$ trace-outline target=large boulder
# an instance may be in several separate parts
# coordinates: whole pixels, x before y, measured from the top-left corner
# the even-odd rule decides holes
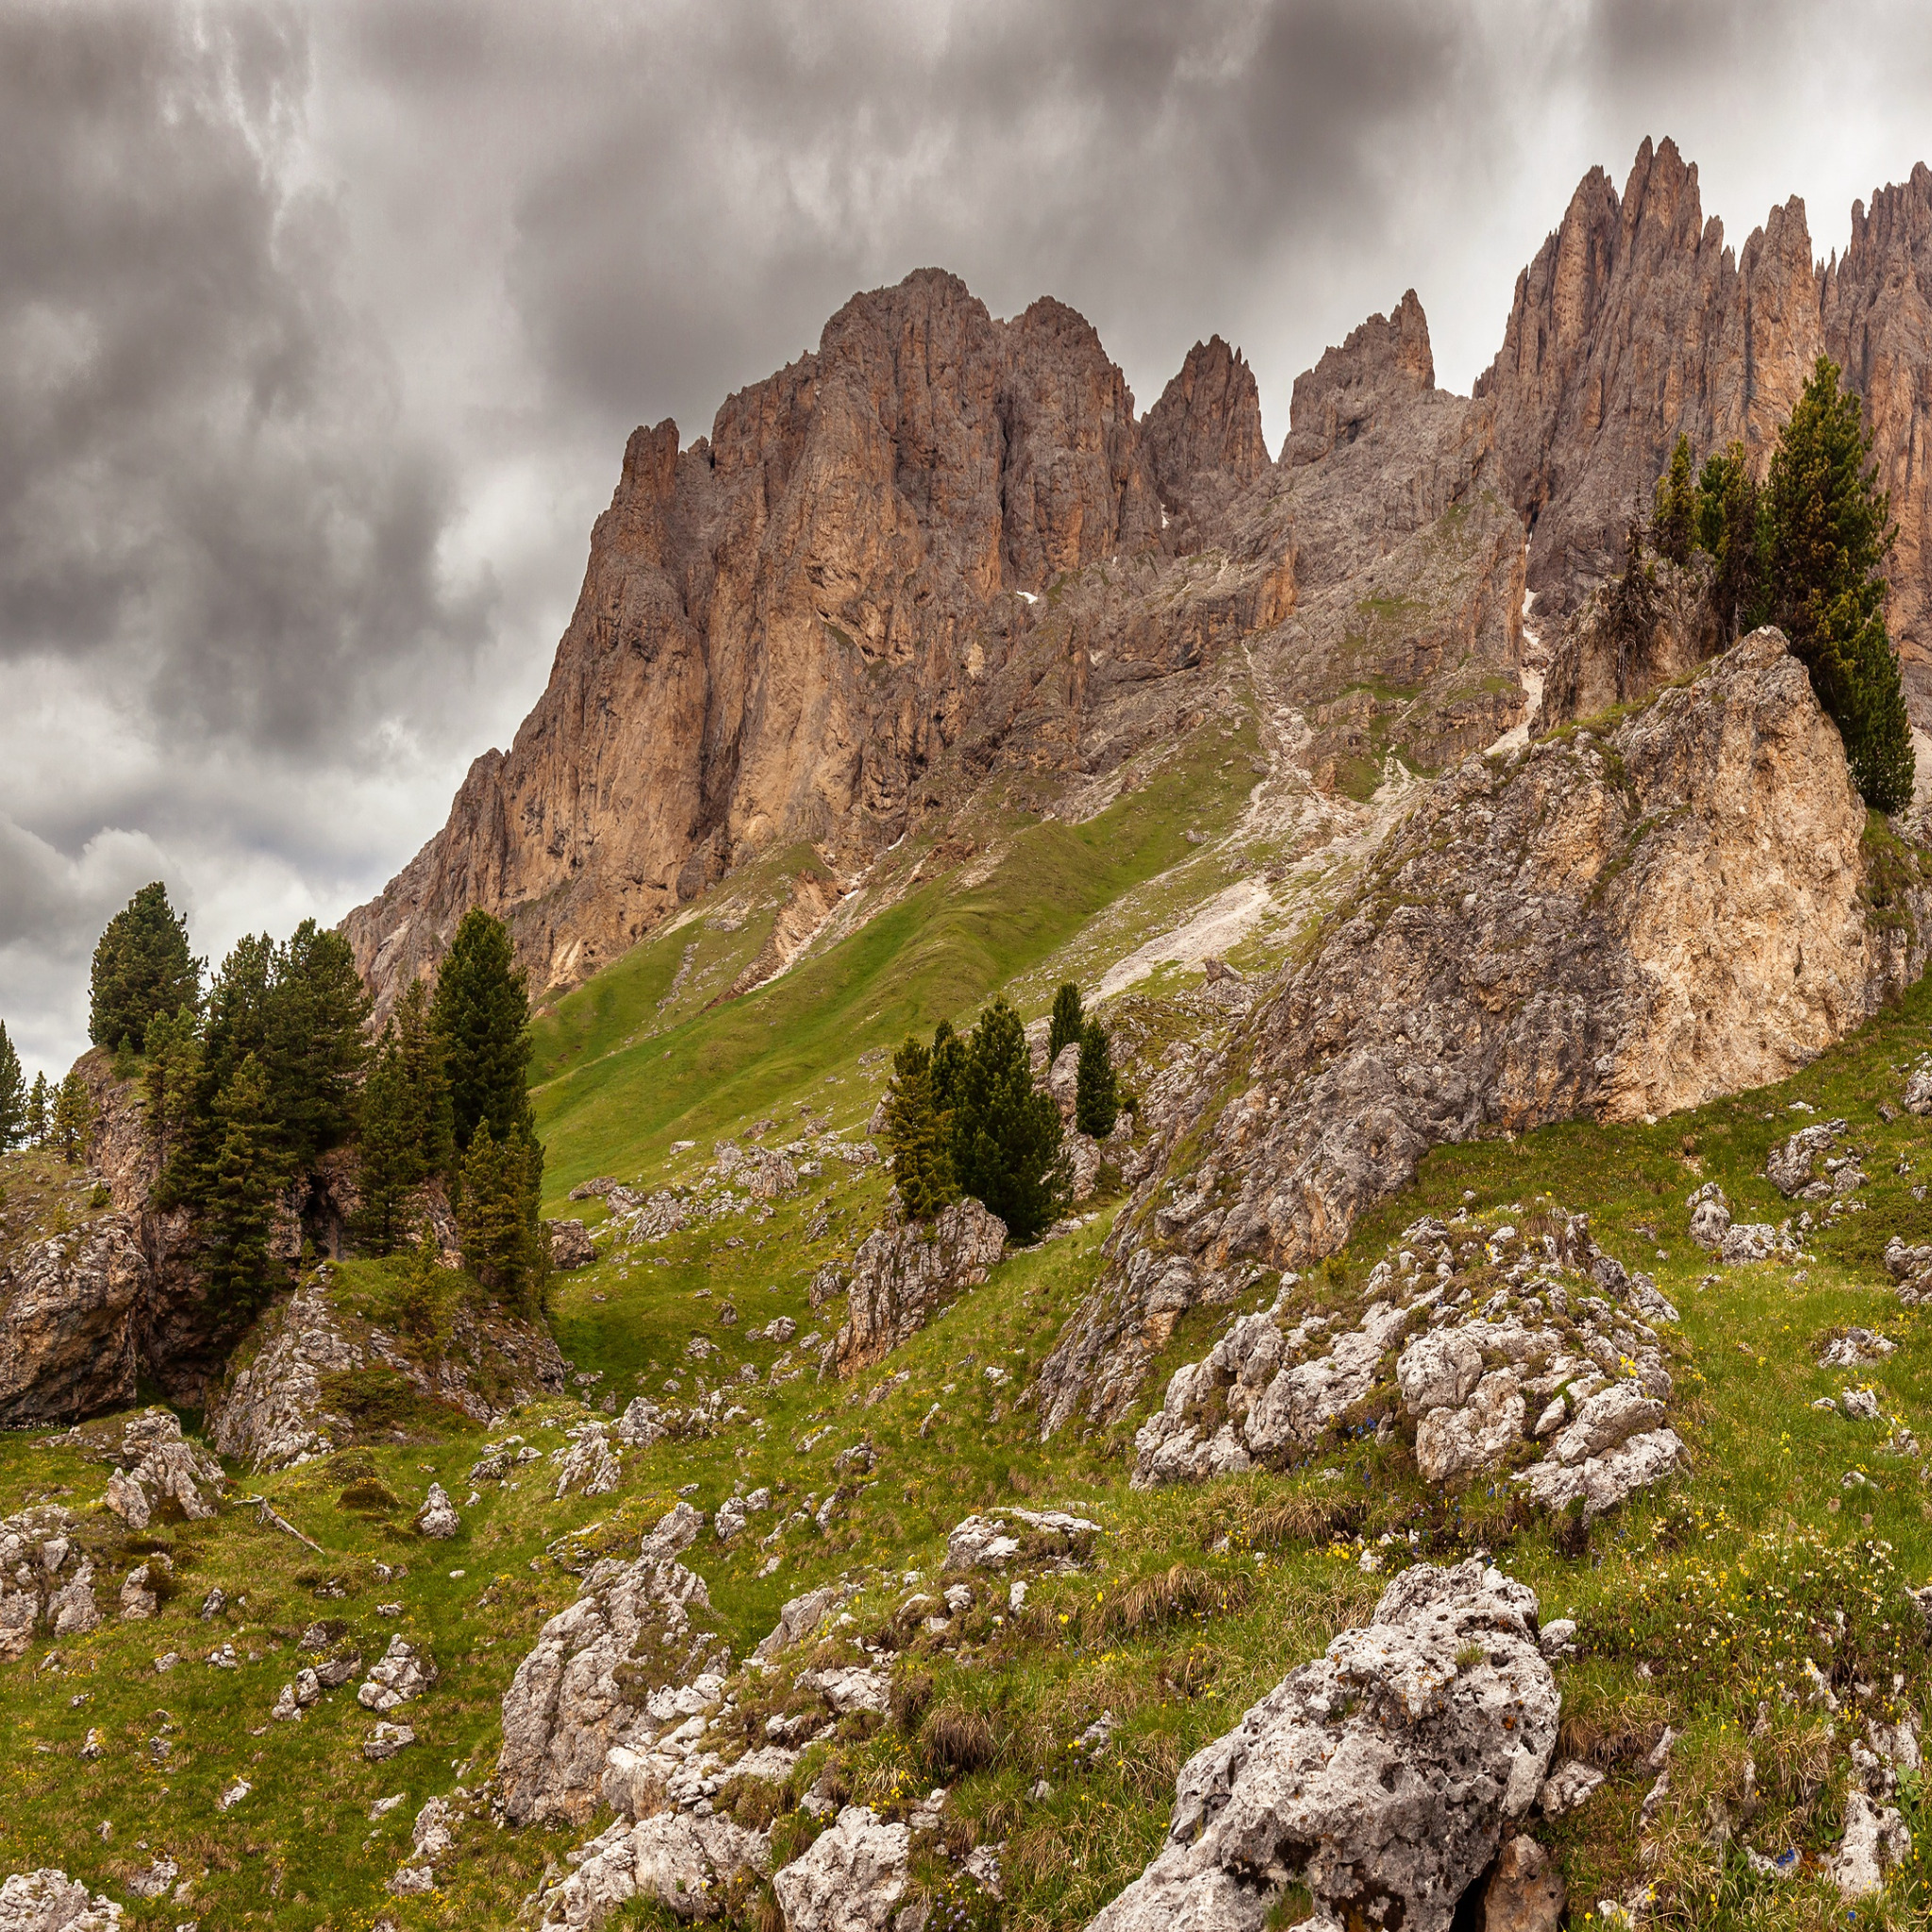
[[[1608,731],[1561,733],[1508,757],[1469,758],[1426,791],[1390,834],[1316,943],[1231,1041],[1198,1108],[1173,1125],[1166,1149],[1108,1237],[1109,1269],[1041,1369],[1041,1405],[1048,1433],[1076,1415],[1118,1420],[1177,1315],[1197,1303],[1230,1299],[1253,1267],[1299,1268],[1341,1247],[1361,1209],[1408,1183],[1430,1146],[1577,1116],[1641,1121],[1786,1076],[1846,1034],[1923,966],[1932,891],[1913,884],[1883,923],[1869,916],[1863,805],[1849,779],[1841,740],[1780,634],[1761,629]]]
[[[1460,1900],[1495,1859],[1505,1828],[1529,1813],[1551,1760],[1558,1727],[1559,1693],[1538,1644],[1537,1600],[1527,1589],[1474,1558],[1450,1570],[1417,1565],[1391,1583],[1368,1625],[1339,1635],[1323,1657],[1294,1671],[1231,1730],[1183,1766],[1166,1845],[1141,1874],[1091,1923],[1095,1932],[1258,1932],[1287,1884],[1301,1882],[1328,1924],[1399,1924],[1406,1932],[1448,1932]]]
[[[908,1886],[910,1834],[906,1823],[883,1823],[870,1807],[847,1806],[803,1857],[775,1874],[772,1883],[789,1932],[883,1932],[892,1921]]]
[[[585,1574],[576,1600],[547,1622],[503,1698],[503,1743],[498,1772],[506,1812],[516,1824],[555,1818],[580,1824],[593,1814],[604,1795],[606,1761],[614,1747],[650,1744],[658,1733],[649,1707],[653,1690],[682,1682],[724,1650],[714,1633],[696,1627],[692,1616],[711,1608],[705,1582],[675,1559],[696,1540],[703,1518],[682,1501],[642,1541],[639,1557],[628,1565],[606,1558]]]
[[[633,1899],[651,1901],[684,1920],[708,1919],[721,1912],[731,1879],[741,1874],[763,1874],[769,1867],[768,1835],[745,1830],[727,1818],[662,1812],[636,1821],[622,1816],[596,1838],[572,1855],[577,1868],[543,1897],[541,1925],[571,1928],[573,1932],[591,1932],[613,1911]]]
[[[117,1932],[122,1924],[124,1907],[102,1895],[90,1895],[84,1883],[69,1880],[64,1871],[42,1867],[29,1874],[10,1874],[0,1887],[0,1932]]]
[[[216,1515],[215,1501],[204,1491],[218,1492],[226,1478],[215,1458],[183,1436],[178,1418],[168,1408],[154,1407],[105,1427],[75,1432],[75,1440],[90,1450],[108,1455],[115,1462],[105,1501],[134,1531],[145,1530],[155,1510],[172,1503],[187,1520],[205,1520]]]
[[[876,1362],[924,1326],[963,1290],[983,1283],[1005,1251],[1006,1224],[974,1199],[965,1198],[943,1210],[927,1228],[918,1224],[881,1224],[859,1245],[845,1283],[849,1313],[829,1349],[840,1376],[849,1376]]]

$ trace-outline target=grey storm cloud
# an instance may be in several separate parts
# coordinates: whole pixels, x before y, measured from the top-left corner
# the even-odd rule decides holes
[[[508,737],[538,691],[629,428],[671,414],[694,438],[727,393],[808,349],[849,294],[931,263],[956,270],[1001,314],[1053,292],[1091,317],[1146,407],[1195,339],[1217,329],[1247,349],[1278,442],[1294,375],[1363,315],[1416,286],[1430,315],[1441,380],[1466,387],[1499,343],[1513,282],[1592,163],[1621,175],[1642,137],[1674,135],[1737,240],[1790,192],[1807,195],[1820,253],[1842,239],[1849,202],[1920,159],[1931,85],[1924,36],[1904,5],[1694,4],[1666,0],[658,0],[633,6],[518,0],[19,0],[0,10],[0,1014],[37,1064],[59,1065],[82,1041],[87,953],[102,921],[147,876],[162,875],[215,957],[242,931],[336,916],[380,885],[436,826],[470,757]]]

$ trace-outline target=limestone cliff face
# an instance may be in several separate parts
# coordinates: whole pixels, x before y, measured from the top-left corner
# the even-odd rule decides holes
[[[508,750],[474,764],[444,829],[345,929],[380,993],[433,962],[461,910],[480,903],[508,917],[537,986],[579,979],[745,858],[799,840],[857,858],[897,838],[919,805],[920,777],[975,713],[975,692],[1007,660],[1032,620],[1024,594],[1113,556],[1163,549],[1162,490],[1182,508],[1209,474],[1238,485],[1266,462],[1253,375],[1219,342],[1198,348],[1143,435],[1124,379],[1088,323],[1052,300],[1001,324],[952,275],[924,270],[897,287],[856,297],[827,325],[817,352],[725,402],[708,438],[681,452],[674,424],[634,434],[611,506],[595,526],[585,584],[543,694]]]
[[[1600,740],[1588,731],[1536,743],[1513,758],[1471,758],[1439,782],[1391,835],[1345,911],[1254,1014],[1218,1071],[1223,1101],[1178,1110],[1173,1134],[1201,1140],[1182,1166],[1154,1169],[1108,1242],[1114,1265],[1042,1371],[1042,1418],[1049,1429],[1077,1413],[1117,1414],[1179,1311],[1197,1300],[1229,1299],[1253,1265],[1299,1268],[1342,1245],[1359,1210],[1407,1183],[1431,1145],[1582,1115],[1622,1121],[1659,1115],[1789,1074],[1849,1031],[1924,968],[1932,894],[1920,891],[1901,921],[1873,919],[1865,900],[1864,810],[1850,783],[1840,738],[1779,633],[1760,630]]]

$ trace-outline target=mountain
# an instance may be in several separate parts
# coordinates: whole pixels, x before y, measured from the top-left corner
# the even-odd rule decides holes
[[[1177,706],[1147,688],[1275,632],[1320,576],[1358,569],[1448,506],[1491,491],[1523,520],[1541,616],[1561,619],[1612,564],[1679,432],[1702,453],[1740,437],[1761,462],[1817,352],[1832,353],[1868,401],[1878,463],[1900,525],[1890,615],[1916,714],[1932,717],[1932,488],[1919,460],[1932,408],[1932,175],[1924,168],[1856,208],[1844,258],[1814,264],[1803,202],[1788,201],[1735,253],[1701,210],[1696,172],[1668,141],[1641,146],[1622,194],[1593,169],[1517,287],[1501,350],[1467,402],[1435,391],[1426,321],[1412,292],[1299,378],[1280,460],[1268,460],[1252,372],[1219,338],[1198,344],[1144,419],[1091,325],[1051,299],[1001,323],[955,277],[932,269],[852,299],[826,325],[818,351],[734,396],[689,449],[671,422],[634,433],[545,691],[509,747],[475,761],[442,830],[345,928],[380,1001],[434,962],[461,911],[477,903],[507,918],[538,991],[574,987],[750,860],[809,845],[815,898],[791,918],[792,952],[823,917],[826,876],[841,888],[902,837],[955,812],[992,771],[1089,776],[1173,726]],[[1066,591],[1124,562],[1143,575],[1057,626]],[[1242,588],[1208,613],[1185,563],[1223,556]],[[1365,431],[1411,418],[1427,452],[1391,436],[1379,466],[1347,458]],[[1326,466],[1334,487],[1294,490],[1295,473]]]

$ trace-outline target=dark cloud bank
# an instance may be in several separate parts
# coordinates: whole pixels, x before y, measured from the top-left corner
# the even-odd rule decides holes
[[[1674,134],[1738,241],[1774,200],[1805,192],[1821,247],[1841,234],[1850,199],[1919,159],[1932,75],[1904,10],[1711,6],[1093,0],[965,5],[141,5],[21,4],[0,15],[0,1010],[33,1062],[61,1064],[81,1040],[87,954],[100,924],[144,878],[164,874],[211,952],[246,928],[336,915],[381,883],[438,824],[469,756],[509,734],[539,687],[629,427],[672,413],[693,437],[725,393],[805,350],[847,294],[933,261],[957,270],[1002,314],[1050,291],[1091,317],[1145,406],[1196,337],[1217,329],[1246,347],[1278,441],[1293,375],[1364,314],[1417,286],[1434,325],[1441,379],[1465,387],[1499,341],[1512,282],[1592,161],[1621,173],[1642,135]]]

